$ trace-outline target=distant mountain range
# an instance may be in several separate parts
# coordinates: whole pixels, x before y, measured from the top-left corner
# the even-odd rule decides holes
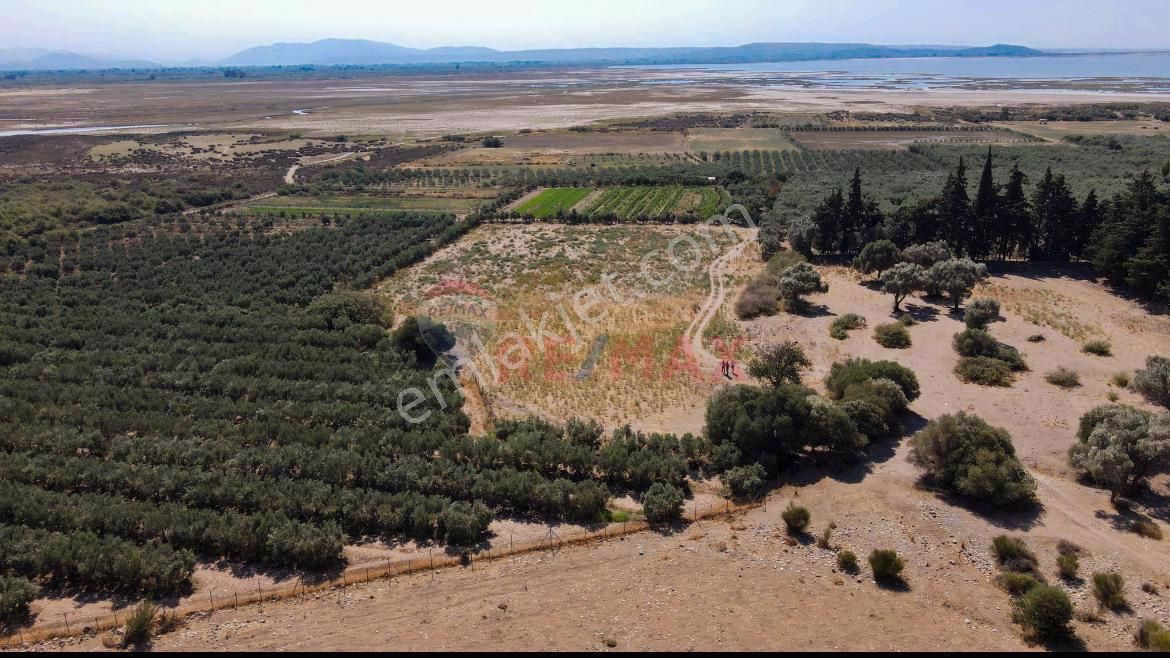
[[[325,39],[308,43],[280,43],[250,48],[217,62],[189,62],[179,66],[405,65],[471,63],[531,63],[576,65],[599,64],[706,64],[877,58],[923,57],[1021,57],[1042,55],[1047,53],[1022,46],[1000,44],[984,47],[918,45],[910,46],[888,46],[858,43],[755,43],[730,47],[584,48],[505,51],[482,47],[444,47],[421,49],[368,40],[346,39]],[[161,64],[143,60],[123,60],[42,49],[0,49],[0,70],[47,70],[125,68],[161,68]]]

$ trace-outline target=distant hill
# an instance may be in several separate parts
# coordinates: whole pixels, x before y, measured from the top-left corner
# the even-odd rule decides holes
[[[0,49],[0,69],[13,70],[51,70],[84,69],[137,68],[159,68],[159,63],[143,60],[125,60],[97,57],[62,51],[52,51],[41,49]]]
[[[280,43],[250,48],[223,60],[218,64],[237,66],[433,64],[468,62],[528,62],[580,64],[706,64],[835,59],[914,57],[1017,57],[1043,55],[1041,51],[1021,46],[1000,44],[984,47],[946,46],[887,46],[858,43],[755,43],[731,47],[615,48],[586,48],[504,51],[480,47],[446,47],[419,49],[370,40],[326,39],[309,43]]]

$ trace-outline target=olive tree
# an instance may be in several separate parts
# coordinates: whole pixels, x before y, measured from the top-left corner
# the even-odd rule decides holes
[[[881,275],[880,279],[882,291],[893,296],[894,300],[893,308],[894,312],[900,312],[900,303],[909,295],[923,288],[926,278],[926,272],[921,265],[910,263],[898,263]]]
[[[806,303],[802,296],[818,292],[825,292],[829,289],[826,284],[822,282],[820,275],[814,267],[805,261],[789,267],[782,272],[778,285],[780,296],[785,302],[788,308],[799,308]]]
[[[875,272],[879,280],[883,271],[897,265],[902,259],[901,251],[892,241],[883,239],[866,244],[853,262],[853,267],[864,274]]]
[[[1109,488],[1112,501],[1118,496],[1130,493],[1145,479],[1170,465],[1170,413],[1155,414],[1125,405],[1111,404],[1092,409],[1081,418],[1077,442],[1069,450],[1070,463],[1078,470],[1092,480]]]
[[[929,287],[940,292],[944,292],[950,297],[954,309],[958,310],[961,303],[973,290],[977,284],[988,277],[988,272],[986,266],[966,258],[953,258],[933,264],[927,271],[926,276]]]
[[[927,477],[948,490],[1000,506],[1008,506],[1034,502],[1036,483],[1016,457],[1011,438],[1006,430],[992,426],[976,416],[960,412],[954,415],[943,415],[931,421],[927,426],[912,437],[910,461],[925,470]]]
[[[919,244],[914,244],[907,247],[902,251],[902,259],[907,262],[920,265],[924,268],[928,268],[938,262],[949,259],[951,254],[944,240]]]
[[[801,346],[795,341],[786,341],[781,343],[766,347],[758,352],[748,365],[748,372],[753,377],[767,381],[773,386],[777,387],[787,383],[799,384],[801,379],[801,372],[809,368],[811,363]]]

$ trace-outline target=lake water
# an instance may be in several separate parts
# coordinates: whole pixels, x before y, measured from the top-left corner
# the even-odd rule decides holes
[[[1170,53],[1132,53],[1023,57],[947,57],[826,60],[737,64],[689,65],[654,65],[633,67],[647,70],[708,72],[760,78],[765,84],[825,87],[925,89],[934,88],[1025,88],[1076,89],[1095,88],[1105,91],[1170,92]],[[685,74],[675,78],[659,80],[659,83],[680,83],[689,81]]]

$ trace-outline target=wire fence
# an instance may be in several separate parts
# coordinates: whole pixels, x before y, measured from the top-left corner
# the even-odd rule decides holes
[[[255,589],[219,592],[209,588],[205,598],[194,597],[177,606],[160,608],[160,613],[170,617],[183,617],[202,612],[211,614],[215,611],[303,597],[325,590],[383,579],[401,577],[429,577],[433,580],[438,570],[458,566],[473,568],[476,562],[504,559],[540,551],[557,551],[567,546],[622,537],[649,529],[651,524],[643,520],[612,522],[596,528],[561,534],[551,527],[540,539],[519,541],[511,534],[506,547],[490,548],[474,553],[451,553],[429,549],[425,557],[402,560],[386,559],[385,563],[351,567],[335,577],[306,582],[299,578],[295,583],[267,587],[257,580]],[[0,648],[16,649],[31,643],[94,634],[121,628],[132,609],[128,608],[122,611],[93,616],[73,616],[65,612],[60,621],[50,620],[0,636]],[[703,519],[728,515],[763,504],[766,511],[766,496],[742,503],[728,501],[706,504],[693,503],[684,508],[684,520],[695,523]]]

